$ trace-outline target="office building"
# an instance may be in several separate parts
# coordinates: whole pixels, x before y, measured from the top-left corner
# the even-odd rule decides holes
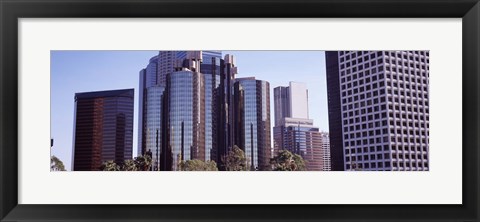
[[[233,144],[244,150],[246,158],[251,170],[270,170],[271,148],[271,135],[270,112],[270,89],[268,81],[257,80],[253,77],[249,78],[243,78],[235,79],[234,88],[234,95],[233,114],[234,128],[235,130],[233,140]]]
[[[290,117],[306,119],[309,119],[308,96],[308,92],[307,87],[305,83],[294,82],[290,82],[288,87],[289,91],[289,107],[290,113],[289,111]]]
[[[327,93],[328,109],[329,127],[330,145],[330,149],[331,171],[344,171],[344,155],[343,144],[342,121],[342,116],[340,100],[340,85],[338,56],[336,50],[335,52],[325,51],[326,65]]]
[[[327,132],[320,132],[321,136],[322,149],[323,155],[322,153],[323,161],[323,171],[331,171],[331,165],[330,146],[330,140],[329,133]]]
[[[275,126],[279,126],[282,125],[282,122],[285,117],[290,117],[290,104],[289,87],[280,86],[275,88],[274,89],[274,108]]]
[[[145,107],[147,98],[145,95],[147,88],[157,85],[158,81],[158,54],[149,60],[149,64],[143,69],[139,73],[139,98],[138,127],[138,140],[137,155],[143,155],[146,151],[146,144],[142,141],[145,141],[146,133],[146,121],[144,117],[146,111]]]
[[[233,95],[235,76],[238,72],[238,69],[235,64],[235,59],[233,55],[227,55],[220,62],[220,80],[218,88],[216,92],[217,105],[216,126],[217,124],[216,131],[217,149],[212,154],[212,159],[219,163],[221,171],[223,169],[221,156],[225,156],[234,146],[235,130],[233,120],[234,122]]]
[[[191,65],[186,61],[187,55],[195,51],[160,51],[157,55],[151,58],[146,68],[140,71],[139,102],[138,150],[136,154],[141,155],[148,151],[146,139],[147,135],[153,132],[147,132],[147,125],[160,125],[160,123],[149,123],[145,116],[147,100],[150,99],[154,100],[149,104],[160,104],[161,99],[154,96],[146,97],[146,91],[152,86],[155,95],[164,95],[158,91],[162,88],[166,89],[166,79],[168,75],[174,72],[176,66],[187,67]],[[205,143],[205,147],[212,147],[207,150],[207,156],[210,156],[210,152],[215,149],[216,139],[215,135],[217,127],[215,115],[217,106],[216,93],[220,80],[220,69],[221,51],[196,51],[203,58],[197,62],[201,64],[195,71],[199,73],[201,69],[205,79],[205,84],[204,88],[206,109],[205,114],[206,123],[205,130],[206,134]],[[159,110],[163,110],[160,106],[155,108]],[[160,118],[153,118],[155,122]]]
[[[328,152],[326,152],[326,142],[325,135],[319,131],[319,128],[313,125],[313,120],[309,119],[308,108],[308,91],[305,83],[290,82],[288,87],[282,86],[274,88],[275,116],[276,123],[273,129],[274,133],[274,154],[285,149],[291,152],[302,156],[306,163],[307,170],[316,171],[326,170],[330,169]]]
[[[205,95],[203,74],[199,73],[201,58],[201,52],[187,52],[187,59],[182,63],[190,66],[184,68],[181,62],[177,64],[176,70],[172,73],[167,75],[167,81],[165,94],[164,123],[164,128],[165,132],[164,136],[163,151],[161,155],[161,170],[178,170],[178,164],[183,160],[199,159],[204,161],[209,159],[206,155],[205,138]]]
[[[330,123],[331,148],[332,162],[337,160],[341,149],[343,157],[344,170],[375,170],[398,171],[424,171],[429,170],[428,160],[429,140],[429,51],[338,51],[340,52],[326,52],[327,70],[327,88],[329,96],[329,105]],[[342,140],[343,146],[337,143]],[[334,123],[340,123],[337,127]],[[332,167],[338,165],[332,163]]]
[[[202,51],[202,59],[200,67],[200,71],[203,75],[204,83],[205,105],[204,104],[205,110],[205,149],[206,160],[214,160],[218,163],[216,154],[218,149],[217,142],[218,129],[217,116],[219,112],[218,109],[218,96],[220,83],[221,63],[222,59],[220,51]]]
[[[72,169],[75,171],[92,171],[99,170],[102,163],[106,161],[112,160],[119,164],[128,159],[132,159],[133,119],[134,89],[125,89],[123,90],[99,91],[95,92],[75,93],[75,100],[73,154]]]
[[[146,88],[145,113],[145,137],[144,141],[145,147],[146,152],[152,154],[152,170],[160,170],[160,156],[162,140],[162,129],[161,125],[162,119],[162,111],[164,87],[158,85]]]
[[[286,117],[281,125],[274,127],[275,135],[274,140],[276,144],[274,151],[276,154],[279,151],[284,149],[301,156],[306,161],[306,167],[308,171],[322,171],[330,169],[328,134],[319,131],[318,127],[313,126],[313,120],[309,119]]]

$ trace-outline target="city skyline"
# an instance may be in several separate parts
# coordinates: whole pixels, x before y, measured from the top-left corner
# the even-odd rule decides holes
[[[328,106],[329,132],[321,131],[309,116],[309,90],[306,83],[298,81],[296,73],[308,68],[304,66],[290,72],[288,86],[281,85],[273,88],[273,96],[269,81],[277,81],[284,70],[275,70],[275,76],[263,79],[254,72],[241,76],[235,55],[218,51],[159,51],[139,73],[138,119],[137,154],[132,153],[133,121],[132,114],[134,89],[130,89],[128,103],[121,98],[126,98],[123,90],[79,93],[75,93],[75,122],[72,160],[76,170],[159,170],[163,171],[194,170],[277,170],[392,171],[429,171],[429,51],[328,51],[324,53],[326,73],[326,83]],[[262,58],[254,67],[276,67],[264,63],[281,61]],[[272,129],[272,116],[274,116],[274,124]],[[273,106],[274,115],[270,115]]]
[[[129,67],[125,70],[132,70],[136,68],[136,71],[128,74],[137,80],[126,85],[124,81],[118,81],[120,83],[112,84],[123,78],[127,75],[125,74],[115,76],[116,81],[109,82],[110,85],[118,85],[118,87],[104,87],[100,88],[98,83],[92,82],[97,88],[91,86],[83,87],[83,90],[76,90],[76,92],[82,91],[109,90],[117,88],[135,88],[135,121],[134,126],[138,126],[138,88],[133,86],[138,85],[138,72],[143,68],[147,67],[149,59],[158,54],[158,51],[147,52],[143,51],[123,52],[125,51],[112,51],[108,52],[100,51],[93,53],[89,51],[52,51],[52,136],[55,141],[55,145],[52,149],[52,154],[58,156],[65,164],[69,168],[68,152],[63,152],[56,147],[63,144],[68,144],[68,139],[61,139],[55,136],[54,133],[59,131],[55,128],[61,128],[58,120],[55,121],[56,113],[54,107],[60,107],[68,110],[67,104],[59,103],[55,103],[55,94],[62,91],[58,86],[69,87],[64,84],[60,85],[56,83],[71,79],[86,69],[99,68],[93,72],[97,74],[100,70],[104,71],[105,77],[111,79],[112,75],[108,73],[108,69],[116,71],[115,66],[126,66],[125,62],[114,57],[122,57],[130,63],[142,64],[138,67]],[[238,78],[254,76],[258,79],[265,80],[270,82],[269,90],[272,92],[274,87],[287,84],[291,81],[308,82],[309,85],[316,82],[320,85],[325,82],[325,78],[319,70],[322,70],[322,58],[323,52],[301,51],[294,52],[290,51],[236,51],[228,53],[235,55],[239,70]],[[311,113],[315,113],[317,117],[316,124],[318,124],[322,118],[318,110],[324,109],[323,119],[326,119],[326,104],[320,108],[318,103],[309,100],[310,107],[316,107],[310,110]],[[299,73],[293,80],[290,76],[284,74],[284,78],[278,78],[282,76],[282,71],[288,73]],[[317,87],[324,90],[324,93],[312,90],[317,95],[326,94],[326,87]],[[138,148],[138,141],[134,141],[134,156],[136,156],[135,152]],[[328,122],[324,121],[322,131],[327,131]],[[67,66],[73,73],[69,75],[62,66]],[[84,63],[88,63],[93,61],[97,64],[86,67]],[[138,54],[142,59],[135,59],[135,57],[127,54]],[[134,129],[134,138],[138,136],[138,129]],[[280,64],[285,64],[285,61],[291,61],[289,66]],[[72,63],[72,59],[76,59],[79,63]],[[273,102],[269,105],[273,113]],[[271,101],[273,101],[273,94],[274,93],[270,93]],[[303,60],[303,63],[295,62],[297,60]],[[259,72],[253,72],[248,70],[259,70]],[[277,85],[272,85],[276,82],[282,82]],[[272,76],[270,72],[274,72],[277,74]],[[101,56],[93,55],[94,53],[101,54]],[[270,117],[273,124],[272,113],[271,113]],[[68,131],[68,127],[65,127],[64,131]],[[224,50],[222,54],[228,54]],[[273,62],[277,66],[271,66]],[[66,146],[63,151],[68,150]],[[247,69],[247,73],[242,71]],[[306,73],[302,77],[301,73]],[[311,74],[316,72],[316,76]],[[316,98],[322,98],[321,95]],[[262,78],[270,76],[270,78]]]

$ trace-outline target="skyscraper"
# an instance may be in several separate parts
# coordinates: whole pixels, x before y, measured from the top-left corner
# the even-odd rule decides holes
[[[164,140],[162,156],[161,170],[177,170],[180,161],[185,160],[199,159],[205,161],[210,159],[206,156],[205,137],[205,95],[203,74],[200,73],[201,52],[187,52],[187,58],[183,64],[188,64],[188,67],[183,67],[177,63],[176,71],[167,75],[167,80],[165,96],[164,123],[165,136]]]
[[[132,158],[133,120],[134,89],[119,90],[77,93],[75,95],[75,118],[74,130],[73,165],[72,169],[75,171],[90,171],[99,170],[102,163],[106,161],[112,160],[119,164],[125,160]]]
[[[222,61],[221,57],[222,53],[219,51],[202,51],[202,59],[200,67],[200,71],[203,75],[204,81],[205,105],[205,143],[206,151],[205,149],[206,156],[208,160],[215,160],[218,164],[217,159],[217,155],[218,145],[217,147],[218,139],[217,141],[218,130],[217,115],[219,114],[218,107],[219,98],[218,97],[219,93],[221,66]]]
[[[162,121],[162,111],[163,103],[162,98],[164,91],[164,87],[157,85],[155,86],[151,86],[146,89],[145,112],[145,127],[144,140],[145,148],[146,152],[152,153],[152,170],[160,170],[160,156],[162,140],[162,131],[163,129],[161,125]]]
[[[150,134],[155,133],[150,130],[148,131],[147,126],[160,125],[160,123],[153,123],[150,121],[159,121],[157,117],[148,120],[146,116],[147,108],[147,103],[151,105],[150,110],[154,109],[152,104],[161,105],[161,96],[164,94],[158,90],[166,88],[167,76],[175,71],[176,66],[189,67],[190,64],[183,64],[186,60],[188,54],[194,51],[160,51],[157,55],[151,58],[146,68],[140,71],[139,102],[138,150],[136,154],[141,155],[148,151],[146,137]],[[205,147],[215,147],[216,139],[211,138],[215,137],[216,127],[216,119],[212,117],[216,112],[216,91],[219,85],[221,51],[196,51],[203,58],[198,61],[201,65],[197,68],[196,73],[203,69],[202,74],[204,74],[205,82],[204,92],[206,96],[205,99],[206,108],[205,113],[206,122],[205,131],[207,133]],[[151,91],[155,91],[155,95],[147,96],[146,94],[150,87],[154,87]],[[211,150],[216,148],[211,148],[206,151],[209,157]],[[154,108],[158,110],[164,110],[158,106]],[[149,135],[151,141],[153,135]],[[150,143],[152,147],[154,143]],[[149,102],[149,99],[154,100]]]
[[[235,76],[238,72],[238,69],[235,64],[235,59],[233,55],[229,55],[227,54],[221,62],[220,67],[220,83],[216,92],[217,104],[217,110],[218,114],[216,115],[217,133],[217,148],[214,153],[215,161],[218,163],[222,162],[221,158],[227,154],[234,146],[235,131],[233,120],[234,122],[233,95]],[[220,169],[222,169],[222,165],[220,164]]]
[[[330,145],[330,140],[329,133],[327,132],[320,132],[321,136],[322,146],[323,155],[322,153],[323,161],[323,171],[331,171],[331,164]]]
[[[274,104],[275,114],[274,112],[275,120],[275,126],[279,126],[282,125],[282,122],[285,117],[290,117],[290,104],[289,87],[281,86],[274,88]]]
[[[335,162],[343,154],[344,170],[389,170],[398,171],[424,171],[429,169],[428,161],[429,139],[429,107],[428,103],[429,73],[429,51],[340,51],[340,52],[326,52],[327,70],[327,80],[329,99],[329,111],[330,119],[331,155],[336,157]],[[340,166],[332,163],[336,168]],[[338,144],[341,139],[343,144]],[[334,123],[340,123],[337,127]]]
[[[270,102],[269,84],[267,81],[257,80],[253,77],[251,78],[244,78],[236,79],[234,85],[234,100],[233,119],[235,132],[233,140],[235,145],[244,150],[247,161],[252,170],[270,170],[271,147]]]
[[[166,85],[166,81],[167,75],[174,72],[175,64],[178,60],[179,60],[183,61],[186,57],[187,51],[159,51],[158,57],[157,80],[156,84],[165,87]]]
[[[289,87],[279,86],[274,89],[275,114],[276,122],[274,128],[274,151],[277,153],[284,149],[296,154],[301,155],[306,162],[307,170],[315,171],[326,170],[330,169],[328,157],[329,153],[326,151],[328,144],[325,140],[325,134],[320,132],[318,128],[313,125],[313,120],[309,119],[308,108],[308,91],[305,83],[290,82]]]
[[[288,87],[289,91],[289,97],[288,95],[289,103],[290,117],[306,119],[309,119],[308,96],[308,91],[307,87],[305,83],[294,82],[290,82]]]
[[[325,51],[326,63],[327,93],[328,109],[329,126],[330,144],[331,166],[331,171],[344,171],[344,156],[343,145],[342,122],[342,117],[340,100],[339,67],[337,52],[333,52],[327,51],[326,53]]]
[[[189,51],[184,54],[185,59],[178,61],[176,71],[167,75],[167,84],[165,97],[164,120],[165,124],[164,129],[169,129],[164,133],[165,152],[161,159],[166,162],[162,165],[165,170],[175,170],[179,160],[178,154],[182,160],[196,159],[205,160],[213,160],[218,163],[219,168],[222,169],[222,158],[233,146],[233,82],[237,70],[234,64],[234,57],[226,54],[224,61],[221,57],[221,51]],[[191,138],[184,137],[193,134],[191,155],[185,153],[185,142]],[[175,126],[175,119],[179,116],[183,116],[180,129]],[[179,136],[184,145],[180,141],[180,148],[176,146],[174,142]],[[184,90],[181,94],[177,93],[178,90]],[[191,121],[185,116],[191,116]],[[178,110],[174,111],[179,103]]]
[[[145,106],[147,97],[145,96],[147,88],[157,85],[158,81],[158,54],[149,60],[149,63],[146,68],[142,69],[139,73],[139,101],[138,124],[138,141],[137,154],[140,155],[144,154],[146,151],[145,143],[144,143],[146,135],[146,123],[145,114],[146,110]]]

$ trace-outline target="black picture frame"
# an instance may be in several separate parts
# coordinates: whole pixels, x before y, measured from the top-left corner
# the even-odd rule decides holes
[[[120,0],[116,1],[102,0],[98,1],[90,0],[0,0],[1,57],[0,94],[0,221],[186,221],[326,221],[479,221],[479,188],[479,117],[480,5],[477,0],[305,0],[259,0],[255,1],[223,0]],[[421,18],[436,18],[451,17],[462,18],[463,52],[462,79],[463,137],[463,205],[457,205],[28,205],[18,204],[18,161],[17,157],[18,135],[18,22],[18,18],[78,18],[98,18],[169,17],[213,17],[217,18],[236,17],[264,18],[361,17],[384,18],[390,17]]]

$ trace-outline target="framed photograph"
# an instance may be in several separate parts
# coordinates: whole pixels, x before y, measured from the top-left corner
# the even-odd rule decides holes
[[[39,1],[1,1],[0,145],[1,150],[0,221],[95,221],[99,220],[218,221],[362,221],[369,220],[402,221],[479,221],[478,95],[480,6],[477,0],[360,1],[260,1],[256,2],[220,1],[99,1],[79,0]]]

